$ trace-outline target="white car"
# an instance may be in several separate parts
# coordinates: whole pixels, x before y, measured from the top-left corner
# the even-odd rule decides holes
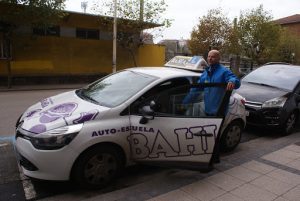
[[[85,187],[94,188],[102,187],[106,185],[119,174],[124,167],[137,163],[143,163],[203,170],[211,168],[219,153],[219,147],[225,151],[233,150],[240,142],[241,134],[246,122],[246,114],[244,106],[244,98],[236,94],[227,94],[220,105],[218,114],[214,116],[205,116],[203,101],[203,92],[199,92],[198,100],[187,105],[182,103],[183,98],[189,93],[191,87],[198,87],[190,84],[196,83],[200,73],[184,69],[180,69],[169,63],[171,67],[150,67],[126,69],[107,76],[83,88],[47,98],[28,108],[21,116],[16,125],[16,148],[24,174],[30,177],[46,180],[67,180],[72,179]],[[194,65],[199,58],[185,58],[184,65],[178,64],[185,67]],[[218,87],[213,85],[204,85],[201,87]]]

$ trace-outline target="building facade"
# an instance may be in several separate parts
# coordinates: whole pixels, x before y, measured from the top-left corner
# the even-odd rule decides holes
[[[12,77],[41,76],[61,76],[84,75],[104,75],[112,72],[112,56],[113,52],[112,45],[112,18],[73,12],[67,12],[66,16],[62,19],[60,23],[54,26],[45,28],[32,28],[29,26],[19,26],[17,28],[9,41],[4,40],[4,35],[0,31],[0,77],[5,77],[10,73]],[[163,66],[165,59],[165,47],[160,45],[148,44],[141,44],[130,52],[126,46],[117,45],[117,70],[133,67],[135,63],[139,66]],[[118,19],[118,34],[129,34],[139,36],[140,32],[132,33],[133,31],[123,26],[127,20]],[[156,25],[144,23],[140,25],[140,29],[155,27]],[[9,62],[10,69],[7,67]]]

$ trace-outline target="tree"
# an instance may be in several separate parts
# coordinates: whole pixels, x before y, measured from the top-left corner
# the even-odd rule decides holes
[[[13,59],[12,50],[12,42],[15,29],[22,25],[25,25],[33,27],[39,27],[46,28],[50,26],[55,24],[60,18],[64,16],[63,10],[65,0],[1,0],[0,3],[1,14],[0,17],[0,32],[2,35],[3,42],[5,49],[4,53],[7,59],[8,85],[9,89],[11,86],[11,73],[10,60]]]
[[[139,46],[143,44],[147,41],[149,41],[149,35],[156,36],[161,35],[163,29],[169,27],[171,24],[171,20],[166,18],[161,17],[168,7],[164,0],[158,0],[154,1],[144,0],[118,0],[117,11],[117,17],[121,19],[127,19],[127,21],[122,21],[122,27],[126,27],[127,31],[119,32],[117,37],[118,43],[120,46],[128,50],[132,56],[135,66],[136,66],[135,52]],[[114,10],[114,4],[112,1],[102,0],[101,1],[93,5],[93,11],[97,14],[107,16],[113,16]],[[152,33],[142,33],[145,24],[151,24],[155,27],[160,27],[156,29],[151,29]]]
[[[250,58],[257,63],[260,64],[264,63],[270,59],[273,55],[277,45],[279,42],[280,26],[272,22],[272,16],[268,12],[264,10],[261,4],[259,7],[248,12],[241,13],[238,24],[238,29],[240,43],[243,48],[242,50],[245,55]]]
[[[206,54],[212,48],[220,50],[224,48],[228,40],[230,28],[231,26],[228,18],[223,14],[221,9],[213,9],[208,11],[208,14],[199,19],[199,23],[192,31],[191,35],[191,39],[189,42],[189,46],[193,54]]]
[[[300,54],[300,39],[294,34],[284,29],[282,29],[280,33],[279,43],[278,44],[275,51],[277,52],[271,57],[272,62],[273,61],[280,61],[290,63],[297,63],[297,58],[296,56]]]

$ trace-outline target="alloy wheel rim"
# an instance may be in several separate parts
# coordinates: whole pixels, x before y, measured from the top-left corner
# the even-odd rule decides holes
[[[231,127],[227,134],[226,139],[226,143],[228,147],[232,147],[236,145],[239,141],[241,133],[241,130],[239,126],[235,125]]]
[[[291,114],[287,120],[286,127],[286,131],[289,132],[292,128],[293,130],[294,125],[296,121],[296,117],[294,113],[292,114]]]
[[[84,175],[87,181],[92,184],[103,184],[107,182],[113,177],[117,170],[117,162],[114,156],[110,154],[106,153],[101,153],[94,156],[86,163],[84,171]]]

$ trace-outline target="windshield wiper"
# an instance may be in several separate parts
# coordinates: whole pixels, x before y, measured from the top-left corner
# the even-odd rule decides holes
[[[91,102],[99,105],[99,104],[96,100],[91,97],[86,95],[84,92],[86,89],[82,88],[83,89],[78,90],[78,97],[79,95],[82,99],[87,100]]]
[[[247,83],[258,85],[270,87],[282,90],[288,90],[286,89],[275,86],[269,85],[270,84],[261,83],[253,82],[249,82]]]

